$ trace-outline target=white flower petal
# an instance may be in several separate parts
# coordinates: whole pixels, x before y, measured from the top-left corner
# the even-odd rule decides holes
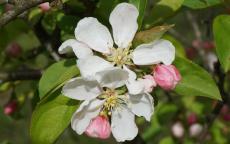
[[[84,58],[88,56],[93,55],[93,53],[91,49],[85,44],[82,43],[78,41],[73,39],[68,39],[70,40],[67,40],[64,42],[62,44],[59,48],[58,50],[60,54],[62,54],[66,53],[71,50],[73,50],[73,51],[78,58]]]
[[[114,137],[117,141],[118,142],[122,142],[126,140],[131,140],[135,138],[138,132],[138,129],[135,123],[135,116],[128,108],[124,107],[123,107],[120,109],[112,111],[111,122],[111,127],[112,133]]]
[[[129,75],[129,78],[126,82],[126,86],[130,94],[135,95],[139,94],[144,92],[144,84],[140,81],[136,80],[137,76],[136,76],[135,72],[131,71],[128,67],[124,65],[123,68],[123,69],[127,71]]]
[[[137,80],[133,81],[128,81],[126,82],[126,86],[128,90],[129,94],[135,95],[144,93],[144,84],[140,81]]]
[[[95,76],[96,76],[96,80],[99,82],[102,87],[115,88],[121,87],[121,86],[125,85],[126,80],[127,82],[128,76],[128,72],[122,69],[115,67],[111,68],[109,68],[103,71],[97,72]]]
[[[147,93],[143,93],[145,94],[133,95],[129,95],[130,103],[131,103],[130,105],[132,112],[138,116],[144,116],[147,121],[150,121],[151,119],[151,117],[154,111],[153,103],[153,99],[151,95]]]
[[[175,48],[170,41],[161,39],[161,40],[154,41],[153,43],[147,44],[143,44],[137,47],[133,52],[133,60],[134,64],[139,65],[148,65],[157,64],[161,62],[162,62],[166,65],[170,65],[173,61],[175,57]]]
[[[93,99],[95,100],[89,101],[85,101],[81,104],[79,108],[73,115],[71,121],[71,125],[72,129],[78,133],[80,135],[85,131],[89,124],[91,120],[92,119],[96,117],[99,114],[104,102],[103,100]]]
[[[102,71],[108,68],[114,67],[113,66],[113,65],[107,61],[102,58],[101,58],[97,56],[89,56],[89,57],[82,59],[77,60],[77,65],[80,71],[82,77],[89,80],[94,80],[95,78],[96,71],[97,72]]]
[[[113,41],[110,33],[108,29],[103,25],[95,18],[91,17],[86,17],[79,21],[77,26],[75,30],[75,35],[76,39],[86,44],[96,51],[103,53],[110,53],[110,48],[114,47],[113,46]]]
[[[138,18],[139,13],[137,9],[134,5],[126,3],[120,3],[122,4],[118,4],[111,13],[110,16],[109,21],[112,26],[113,31],[113,35],[115,43],[121,48],[126,48],[129,46],[133,39],[138,28],[137,18]]]
[[[96,98],[97,96],[101,94],[101,88],[97,81],[87,81],[79,77],[75,78],[74,78],[67,82],[63,87],[62,91],[63,95],[64,95],[70,98],[80,100],[88,100]]]
[[[123,65],[123,69],[127,71],[129,75],[129,79],[127,80],[132,81],[137,79],[136,73],[132,71],[125,65]]]

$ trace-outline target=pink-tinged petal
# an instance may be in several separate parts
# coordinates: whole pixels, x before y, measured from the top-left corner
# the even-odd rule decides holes
[[[90,123],[85,132],[88,136],[96,138],[105,139],[109,138],[111,133],[111,129],[110,124],[108,120],[109,119],[103,116],[97,116],[96,118],[92,119]]]
[[[110,48],[114,47],[113,46],[113,41],[110,33],[108,29],[103,25],[95,18],[91,17],[86,17],[79,21],[75,30],[75,36],[77,40],[82,42],[86,44],[91,48],[96,51],[107,54],[111,53],[110,52]]]
[[[157,84],[156,83],[153,76],[151,75],[146,75],[142,78],[144,79],[139,79],[139,81],[140,81],[144,84],[144,88],[145,90],[143,91],[150,93],[148,92],[152,92],[153,88],[156,87]]]
[[[131,71],[128,67],[124,65],[123,68],[125,70],[128,72],[128,80],[126,82],[126,86],[128,90],[129,94],[135,95],[140,94],[144,92],[144,86],[143,82],[142,82],[138,80],[136,80],[137,77],[135,72]]]

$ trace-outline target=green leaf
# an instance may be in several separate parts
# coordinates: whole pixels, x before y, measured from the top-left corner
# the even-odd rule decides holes
[[[161,0],[155,4],[151,13],[147,20],[147,23],[149,23],[149,25],[153,25],[164,21],[167,18],[174,15],[177,10],[182,6],[184,0]]]
[[[174,139],[173,141],[172,137],[168,137],[170,136],[163,138],[160,142],[159,144],[174,144]]]
[[[141,28],[143,19],[144,17],[146,7],[147,3],[148,0],[129,0],[129,3],[134,4],[136,6],[139,11],[138,21],[139,29]]]
[[[73,35],[74,31],[75,27],[76,27],[77,23],[79,20],[79,18],[75,16],[70,15],[66,15],[63,13],[59,13],[57,16],[57,26],[62,30],[68,33],[72,33]]]
[[[213,6],[214,6],[221,3],[221,0],[184,0],[184,1],[183,5],[192,9],[198,9],[207,8]]]
[[[36,107],[34,112],[33,113],[31,122],[30,131],[31,140],[33,144],[53,144],[55,141],[59,136],[65,129],[69,124],[71,120],[72,114],[76,111],[77,107],[77,101],[68,98],[61,95],[61,91],[57,89],[57,91],[53,93],[41,101]]]
[[[182,44],[177,40],[173,37],[169,35],[165,35],[161,38],[171,41],[169,42],[173,42],[171,43],[175,46],[176,50],[176,56],[178,56],[184,58],[186,57],[185,50]]]
[[[79,71],[76,65],[76,59],[72,59],[68,60],[64,60],[59,62],[52,65],[45,71],[40,80],[39,85],[39,95],[40,99],[41,99],[47,95],[50,92],[57,89],[66,81],[70,79],[75,76],[79,75]]]
[[[220,62],[225,72],[227,72],[230,68],[230,40],[229,42],[230,36],[230,16],[228,15],[221,15],[217,17],[216,17],[214,21],[213,27],[214,37],[216,45],[217,54]]]
[[[179,70],[181,74],[182,78],[181,83],[180,81],[176,87],[175,91],[179,94],[186,96],[202,96],[214,99],[221,100],[221,96],[218,88],[214,81],[209,73],[202,68],[196,64],[190,61],[179,57],[178,56],[174,62],[174,63]]]
[[[43,28],[47,31],[47,33],[51,34],[55,29],[57,20],[57,15],[60,14],[56,11],[52,11],[48,13],[45,13],[45,14],[42,20],[42,24]]]
[[[175,115],[178,110],[178,106],[174,105],[176,104],[166,103],[168,104],[161,104],[158,106],[156,114],[159,122],[162,125],[164,125],[168,123],[173,119]]]
[[[163,34],[173,27],[175,25],[165,25],[161,26],[157,26],[147,30],[138,32],[135,36],[133,42],[134,47],[138,46],[139,44],[148,43],[161,38]]]

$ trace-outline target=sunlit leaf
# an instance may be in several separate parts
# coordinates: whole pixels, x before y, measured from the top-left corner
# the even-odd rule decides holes
[[[33,144],[50,144],[54,143],[59,136],[65,129],[69,124],[72,116],[78,106],[77,101],[70,99],[61,95],[61,91],[57,89],[57,91],[53,93],[41,101],[36,107],[34,112],[33,113],[31,122],[30,131],[31,140]]]
[[[176,50],[176,56],[182,57],[185,58],[186,56],[185,57],[186,53],[185,55],[185,50],[183,46],[178,40],[173,37],[169,35],[165,35],[161,38],[171,41],[169,42],[173,42],[171,43],[175,46]]]
[[[221,3],[221,0],[184,0],[184,1],[183,5],[190,8],[195,9],[200,9],[209,7],[214,6]]]
[[[133,42],[134,46],[136,46],[143,43],[148,43],[158,39],[162,37],[162,35],[174,26],[175,25],[164,25],[162,26],[157,26],[147,30],[139,32],[136,34]]]
[[[138,18],[139,30],[141,28],[143,19],[144,17],[146,7],[147,3],[148,0],[129,0],[129,3],[134,4],[137,8],[139,10],[139,14]]]
[[[70,79],[75,76],[79,75],[79,71],[77,68],[76,63],[76,59],[72,59],[70,60],[64,60],[59,62],[52,65],[46,70],[42,76],[42,77],[39,83],[39,96],[41,99],[47,95],[50,92],[60,87],[66,81]]]
[[[218,88],[210,74],[202,68],[194,63],[193,63],[190,61],[179,57],[178,56],[174,62],[174,63],[179,70],[182,76],[182,80],[181,81],[176,87],[175,91],[179,94],[187,96],[202,96],[214,99],[221,100],[221,96]]]
[[[179,10],[182,5],[184,0],[161,0],[157,2],[154,6],[151,13],[146,22],[151,26],[151,25],[156,24],[162,22],[167,18],[174,15],[177,10]]]

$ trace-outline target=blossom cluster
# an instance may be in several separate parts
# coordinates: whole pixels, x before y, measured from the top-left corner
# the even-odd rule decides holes
[[[71,123],[72,129],[80,135],[84,133],[89,136],[104,139],[109,137],[111,132],[118,142],[122,142],[126,140],[131,140],[135,138],[138,132],[138,129],[135,123],[135,116],[142,116],[149,122],[154,111],[153,99],[150,94],[157,85],[166,90],[170,90],[175,88],[176,84],[180,81],[181,77],[175,66],[171,65],[175,57],[175,47],[167,40],[161,39],[140,45],[135,48],[131,45],[138,28],[137,20],[139,13],[137,9],[134,5],[126,3],[121,3],[114,8],[110,15],[109,22],[111,23],[113,39],[108,28],[101,24],[96,18],[90,17],[86,17],[79,21],[75,30],[75,35],[76,39],[70,39],[65,41],[59,48],[59,53],[63,54],[72,49],[77,58],[77,66],[80,70],[81,76],[72,79],[65,84],[62,90],[63,95],[73,99],[83,101],[72,117]]]

